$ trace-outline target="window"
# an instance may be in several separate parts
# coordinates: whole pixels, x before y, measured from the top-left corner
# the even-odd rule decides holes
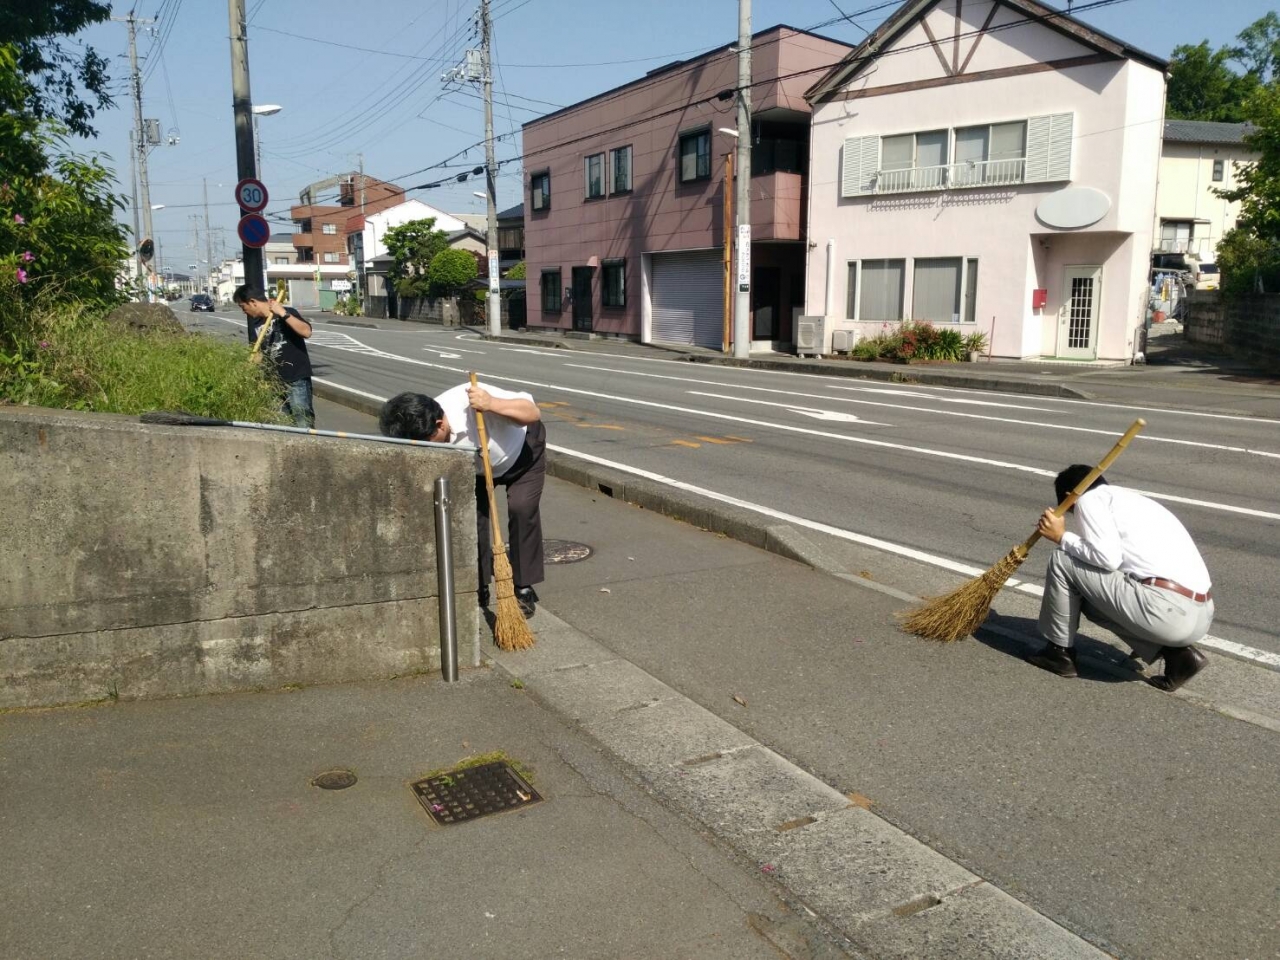
[[[949,135],[948,129],[887,137],[882,139],[881,189],[891,192],[896,190],[941,188],[945,183]]]
[[[543,171],[531,175],[531,208],[536,211],[550,209],[550,176],[549,171]]]
[[[1220,182],[1224,181],[1225,173],[1225,162],[1221,159],[1215,159],[1213,162],[1212,178],[1214,182]]]
[[[681,135],[679,142],[680,166],[680,182],[690,182],[710,178],[711,172],[710,144],[711,140],[710,129],[705,129],[700,131]]]
[[[557,270],[544,270],[541,274],[541,296],[542,312],[547,313],[557,313],[561,311],[562,301],[561,272]]]
[[[501,251],[521,251],[521,256],[524,248],[524,230],[523,226],[504,227],[500,226],[498,230],[498,246]]]
[[[961,294],[962,262],[960,258],[919,258],[914,260],[912,318],[937,323],[958,323],[961,315]]]
[[[1177,253],[1186,253],[1192,249],[1194,237],[1194,223],[1190,221],[1164,221],[1161,226],[1160,250],[1164,252]]]
[[[593,199],[603,197],[604,193],[603,171],[604,163],[604,153],[589,156],[585,158],[585,199]]]
[[[859,321],[897,321],[903,318],[905,259],[889,260],[866,260],[861,263],[861,289],[859,295]]]
[[[852,320],[857,319],[857,284],[858,264],[855,260],[847,263],[848,271],[846,305],[846,318]]]
[[[958,128],[955,132],[955,154],[950,176],[951,185],[960,186],[1022,182],[1026,152],[1026,121]]]
[[[632,188],[632,146],[626,146],[612,150],[610,154],[610,193],[614,194],[630,192]]]
[[[607,260],[603,262],[602,279],[603,290],[602,301],[604,307],[625,307],[626,303],[625,294],[625,259]]]
[[[273,262],[277,265],[287,265],[291,262],[288,257],[276,257]]]
[[[753,176],[779,172],[804,173],[807,167],[807,148],[809,136],[809,125],[769,121],[757,121],[753,128],[753,138],[751,156]]]
[[[335,252],[325,252],[323,255],[323,259],[325,263],[340,263],[340,255]]]
[[[326,235],[336,235],[337,231],[336,224],[330,223],[326,223],[322,225],[322,233]]]
[[[966,264],[966,269],[964,281],[964,323],[976,323],[976,290],[978,278],[978,259],[967,259]]]

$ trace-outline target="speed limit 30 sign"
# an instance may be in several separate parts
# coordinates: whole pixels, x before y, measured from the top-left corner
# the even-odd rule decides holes
[[[266,187],[260,180],[253,178],[245,178],[238,183],[235,188],[235,200],[243,210],[253,213],[259,212],[265,208],[268,202],[268,193]]]

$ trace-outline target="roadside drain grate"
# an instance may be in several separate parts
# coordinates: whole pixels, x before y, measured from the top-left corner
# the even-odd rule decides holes
[[[545,563],[562,564],[579,562],[587,559],[594,554],[593,548],[586,544],[572,541],[555,539],[545,539],[543,543]]]
[[[448,772],[413,783],[412,789],[432,819],[442,826],[452,825],[539,802],[543,799],[507,762],[499,761],[475,767]]]

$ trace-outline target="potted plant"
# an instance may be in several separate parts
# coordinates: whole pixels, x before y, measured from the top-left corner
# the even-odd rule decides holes
[[[966,336],[964,340],[964,346],[969,362],[977,362],[988,348],[988,338],[986,333],[981,331],[974,331]]]

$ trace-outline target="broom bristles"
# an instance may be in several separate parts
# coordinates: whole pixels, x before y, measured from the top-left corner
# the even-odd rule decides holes
[[[496,604],[494,634],[495,642],[500,649],[507,651],[518,651],[534,647],[535,639],[516,600],[512,569],[505,551],[495,550],[494,571]]]
[[[987,618],[992,602],[1009,578],[1026,558],[1027,553],[1017,546],[989,570],[949,593],[929,600],[921,606],[898,615],[904,629],[917,636],[942,642],[953,642],[974,633]]]

